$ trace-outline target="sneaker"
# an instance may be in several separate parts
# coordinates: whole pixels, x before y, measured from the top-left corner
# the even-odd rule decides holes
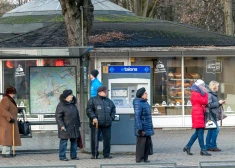
[[[79,158],[77,157],[73,158],[70,159],[72,160],[79,160]]]

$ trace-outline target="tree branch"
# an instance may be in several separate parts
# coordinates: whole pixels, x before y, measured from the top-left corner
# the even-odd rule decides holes
[[[156,10],[157,4],[161,1],[159,0],[155,0],[155,2],[150,12],[149,16],[150,18],[154,18]]]

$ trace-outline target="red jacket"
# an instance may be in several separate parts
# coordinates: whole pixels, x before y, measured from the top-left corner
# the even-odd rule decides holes
[[[192,110],[192,127],[195,128],[203,128],[205,127],[204,114],[206,111],[205,105],[209,104],[208,103],[208,95],[206,92],[203,97],[201,94],[201,93],[193,91],[192,92],[191,96]]]

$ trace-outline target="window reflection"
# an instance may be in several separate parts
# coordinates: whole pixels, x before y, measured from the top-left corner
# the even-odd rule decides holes
[[[26,105],[26,110],[28,113],[29,101],[29,67],[32,66],[36,66],[36,60],[7,60],[3,61],[3,93],[8,86],[12,86],[16,88],[17,92],[16,99],[17,106],[18,104],[19,106],[22,101],[25,107]]]

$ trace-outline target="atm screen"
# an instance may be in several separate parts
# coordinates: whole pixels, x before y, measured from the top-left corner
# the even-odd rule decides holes
[[[116,106],[123,106],[123,100],[121,99],[114,99],[112,100]]]

